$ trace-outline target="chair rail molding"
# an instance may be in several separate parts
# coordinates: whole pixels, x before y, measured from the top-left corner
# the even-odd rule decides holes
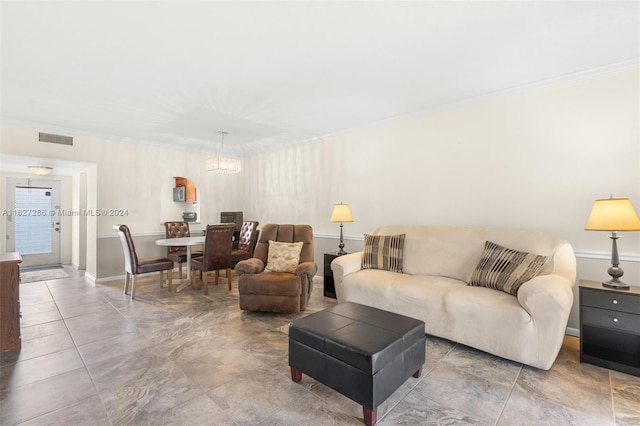
[[[575,251],[575,256],[578,258],[590,259],[611,260],[611,252],[595,252]],[[620,253],[618,258],[622,261],[631,262],[640,262],[640,254]]]

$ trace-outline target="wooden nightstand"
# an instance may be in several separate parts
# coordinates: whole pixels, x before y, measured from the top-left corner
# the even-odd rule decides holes
[[[335,253],[324,253],[324,296],[327,297],[336,298],[335,286],[333,277],[333,273],[331,269],[331,262],[339,256]]]
[[[579,284],[580,332],[580,361],[589,363],[640,377],[640,286],[633,286],[628,290],[618,290],[606,288],[599,282],[581,280]]]

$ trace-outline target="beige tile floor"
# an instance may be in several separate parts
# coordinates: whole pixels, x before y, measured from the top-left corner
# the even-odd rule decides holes
[[[122,294],[122,281],[92,285],[77,271],[67,270],[70,278],[21,284],[23,349],[18,353],[4,353],[0,359],[0,425],[19,425],[362,425],[362,407],[305,375],[301,383],[291,382],[287,359],[287,324],[294,319],[333,305],[336,300],[323,298],[321,279],[316,276],[310,307],[300,316],[243,312],[238,309],[237,279],[231,292],[224,284],[210,289],[209,297],[190,287],[177,294],[158,288],[156,275],[141,279],[136,301]],[[411,378],[379,408],[379,425],[640,425],[640,378],[579,362],[579,341],[568,336],[552,370],[541,371],[441,339],[428,337],[426,350],[427,358],[421,378]]]

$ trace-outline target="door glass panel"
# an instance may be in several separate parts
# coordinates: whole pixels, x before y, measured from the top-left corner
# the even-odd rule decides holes
[[[51,218],[49,214],[52,210],[52,188],[15,187],[15,249],[22,254],[39,254],[52,252],[52,245]]]

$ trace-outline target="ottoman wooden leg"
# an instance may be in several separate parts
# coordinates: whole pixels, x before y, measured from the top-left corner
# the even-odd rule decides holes
[[[363,406],[363,413],[364,421],[365,425],[370,426],[374,426],[377,421],[377,408],[373,410],[371,410]]]
[[[292,381],[296,382],[300,382],[302,377],[302,372],[299,370],[293,367],[291,367],[291,373]]]
[[[421,375],[422,368],[419,368],[413,375],[414,378],[419,378]]]

